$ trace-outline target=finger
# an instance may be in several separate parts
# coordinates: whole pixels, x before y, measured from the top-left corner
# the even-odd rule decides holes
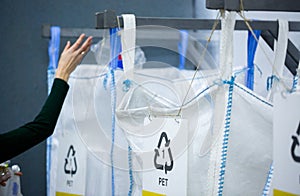
[[[77,50],[83,40],[85,36],[85,34],[81,34],[74,44],[70,47],[73,51]]]
[[[67,41],[67,45],[66,43],[64,50],[62,51],[64,52],[68,49],[70,48],[70,41]]]
[[[79,50],[80,54],[84,56],[89,52],[92,42],[92,37],[91,36],[88,38],[87,39],[84,43],[85,44],[82,44],[81,48]]]
[[[82,45],[80,49],[80,51],[85,52],[83,53],[87,53],[89,51],[92,41],[92,36],[89,36],[86,40]]]

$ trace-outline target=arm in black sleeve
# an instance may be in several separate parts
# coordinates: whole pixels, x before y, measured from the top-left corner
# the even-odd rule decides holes
[[[40,112],[33,121],[26,124],[22,126],[17,129],[10,131],[0,135],[0,163],[10,159],[19,154],[25,151],[39,143],[43,141],[52,134],[54,130],[63,104],[69,88],[68,84],[64,81],[56,78],[54,81],[51,91],[43,107]]]

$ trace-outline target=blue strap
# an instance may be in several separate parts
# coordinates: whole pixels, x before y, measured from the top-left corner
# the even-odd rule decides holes
[[[246,77],[246,85],[249,89],[253,90],[254,80],[254,61],[255,53],[257,48],[257,44],[258,44],[254,36],[253,35],[249,30],[248,33],[248,41],[247,50],[248,48],[247,55],[248,56],[247,63],[248,71]],[[257,39],[260,37],[261,31],[259,30],[254,30],[254,33]]]
[[[180,40],[178,44],[179,58],[179,68],[180,70],[184,69],[185,65],[185,60],[186,52],[188,45],[188,31],[184,30],[180,30]]]
[[[120,36],[118,36],[118,33],[119,29],[117,28],[111,28],[110,31],[110,45],[111,51],[110,49],[111,54],[110,55],[111,59],[110,64],[111,69],[116,70],[119,66],[119,68],[123,68],[120,57],[121,47],[121,43]]]
[[[51,34],[51,38],[49,42],[48,51],[49,58],[48,71],[48,94],[50,93],[52,85],[54,79],[55,71],[57,67],[59,54],[60,42],[60,27],[54,26],[50,28]],[[50,187],[51,159],[52,140],[52,136],[47,139],[46,160],[46,171],[47,191],[47,195],[50,196]]]
[[[58,67],[57,66],[59,55],[60,37],[60,27],[54,26],[50,28],[51,34],[51,40],[49,42],[48,52],[49,56],[49,62],[48,69],[53,70],[54,70]]]
[[[54,79],[55,71],[58,65],[59,52],[60,44],[60,27],[56,26],[53,26],[50,28],[51,38],[49,42],[48,49],[49,62],[48,67],[48,94],[50,93],[52,85]]]
[[[114,166],[114,162],[113,158],[114,154],[115,132],[115,125],[116,127],[115,120],[116,100],[116,95],[115,74],[115,70],[117,69],[118,65],[118,57],[120,53],[121,42],[117,32],[120,30],[117,28],[111,28],[110,31],[110,67],[109,65],[110,70],[109,73],[111,77],[110,89],[111,97],[111,106],[112,118],[111,116],[112,123],[112,127],[111,133],[112,141],[110,154],[111,164],[111,182],[112,194],[110,195],[114,196],[115,194],[115,181]]]

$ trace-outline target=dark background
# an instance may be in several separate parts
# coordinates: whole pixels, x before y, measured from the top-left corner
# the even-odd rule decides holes
[[[91,28],[95,27],[95,13],[107,9],[111,9],[115,10],[117,14],[129,13],[133,13],[138,16],[167,17],[193,17],[192,0],[127,0],[103,0],[99,1],[93,0],[29,0],[2,0],[0,8],[1,23],[0,24],[0,64],[1,68],[0,75],[0,92],[1,96],[0,103],[0,133],[14,129],[33,119],[41,108],[47,96],[48,39],[41,37],[42,24],[46,24],[57,25],[62,27]],[[21,178],[21,187],[24,196],[30,196],[35,195],[39,196],[46,195],[46,141],[40,144],[16,157],[11,160],[13,164],[19,164],[24,175]],[[61,49],[65,43],[66,39],[61,39]],[[14,144],[12,144],[6,148],[13,148]],[[0,149],[1,152],[6,149]]]

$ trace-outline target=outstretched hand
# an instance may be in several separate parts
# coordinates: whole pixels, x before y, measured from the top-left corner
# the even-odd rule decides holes
[[[82,60],[89,50],[92,42],[92,38],[91,36],[87,38],[83,44],[81,44],[85,36],[84,34],[81,34],[74,44],[72,46],[69,40],[61,54],[60,59],[58,63],[58,66],[55,77],[58,78],[65,80],[67,82],[71,73],[75,70],[76,66],[81,63]]]

